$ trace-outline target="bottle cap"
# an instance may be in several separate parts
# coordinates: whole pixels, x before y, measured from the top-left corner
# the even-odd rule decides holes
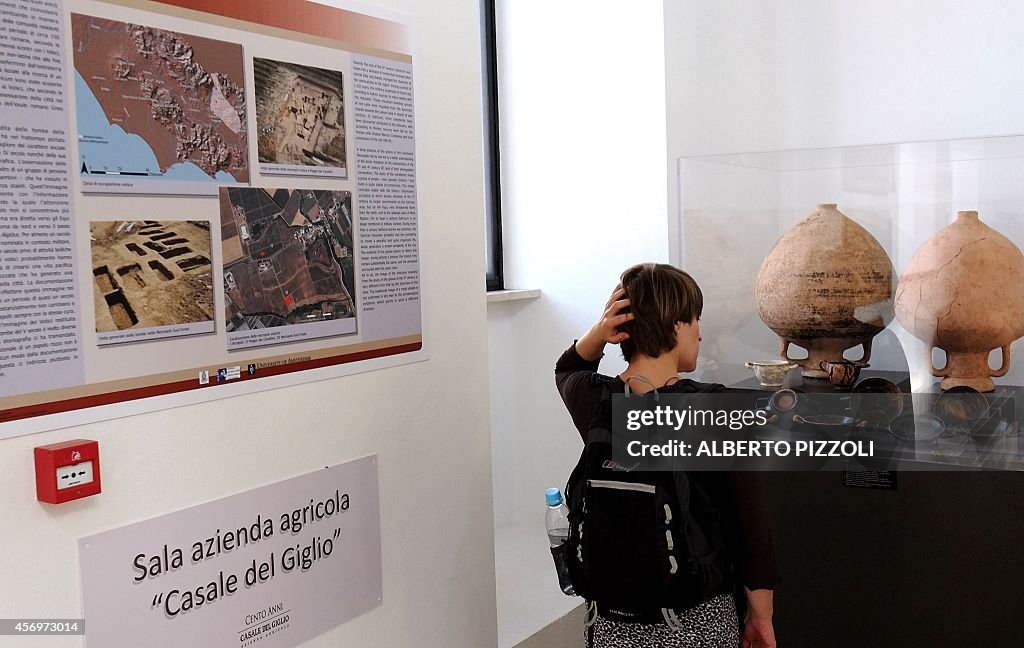
[[[558,506],[562,504],[562,496],[560,490],[557,488],[550,488],[545,491],[545,498],[548,506]]]

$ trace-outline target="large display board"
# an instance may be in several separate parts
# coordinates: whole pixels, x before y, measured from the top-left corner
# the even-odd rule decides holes
[[[53,414],[183,392],[205,401],[217,388],[241,383],[254,390],[273,385],[260,379],[287,373],[308,379],[309,369],[345,365],[341,372],[359,371],[358,361],[389,356],[418,360],[423,343],[416,178],[411,26],[401,17],[367,14],[301,0],[202,1],[198,0],[0,0],[4,20],[0,43],[0,419],[0,438],[42,429]]]

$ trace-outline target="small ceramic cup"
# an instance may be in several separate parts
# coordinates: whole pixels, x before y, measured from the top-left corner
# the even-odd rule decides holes
[[[819,363],[819,368],[827,373],[830,381],[835,388],[841,390],[850,389],[856,382],[859,376],[860,370],[865,367],[870,366],[866,363],[853,361],[843,359],[838,361],[826,361],[824,360]]]
[[[793,369],[798,368],[798,365],[784,360],[770,360],[766,361],[756,361],[746,362],[745,366],[753,371],[761,385],[767,387],[778,387],[783,384],[786,374]]]
[[[785,388],[777,391],[771,396],[768,404],[770,409],[778,413],[790,412],[796,408],[798,400],[797,392],[792,389]]]

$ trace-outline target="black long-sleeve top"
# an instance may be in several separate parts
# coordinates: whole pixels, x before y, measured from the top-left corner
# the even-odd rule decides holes
[[[750,589],[772,589],[780,580],[768,518],[762,476],[756,472],[709,472],[702,475],[719,503],[726,525],[727,540],[734,557],[737,577],[740,583]],[[555,367],[555,379],[558,390],[575,426],[585,443],[588,429],[601,397],[602,386],[606,385],[614,392],[624,392],[625,385],[619,378],[598,374],[599,360],[589,361],[581,357],[573,344],[559,358]],[[723,385],[702,383],[684,379],[660,390],[664,392],[688,393],[729,391]]]

